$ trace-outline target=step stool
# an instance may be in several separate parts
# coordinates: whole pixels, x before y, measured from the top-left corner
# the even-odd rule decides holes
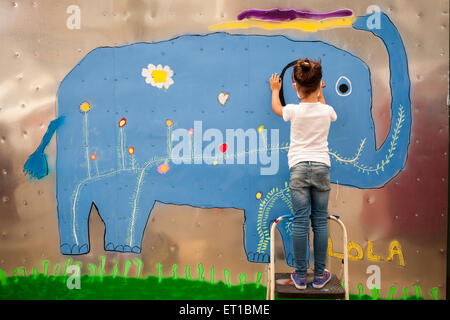
[[[290,280],[290,273],[275,273],[275,230],[279,222],[287,219],[292,221],[293,217],[292,215],[284,215],[274,220],[271,227],[270,236],[270,260],[268,266],[268,279],[266,300],[275,300],[275,290],[278,297],[283,298],[312,299],[342,299],[349,300],[348,281],[348,260],[347,237],[347,232],[344,224],[337,215],[329,215],[327,219],[337,222],[341,227],[343,235],[343,251],[344,287],[343,289],[339,279],[333,273],[330,281],[321,289],[314,289],[311,284],[313,276],[312,274],[307,274],[307,288],[303,290],[297,290]]]

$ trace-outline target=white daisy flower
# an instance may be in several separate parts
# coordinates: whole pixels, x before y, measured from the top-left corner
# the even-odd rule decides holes
[[[143,68],[141,74],[145,79],[146,83],[150,84],[160,89],[163,88],[168,89],[174,82],[172,78],[173,72],[168,65],[163,67],[160,63],[156,66],[150,63],[147,68]]]

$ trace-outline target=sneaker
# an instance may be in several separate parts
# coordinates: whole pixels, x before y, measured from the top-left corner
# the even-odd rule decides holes
[[[292,272],[291,274],[291,278],[296,288],[301,290],[306,289],[307,285],[306,277],[298,277],[295,272]]]
[[[324,271],[324,275],[320,276],[314,276],[313,284],[312,284],[314,288],[318,288],[316,289],[322,288],[330,281],[331,277],[331,273],[326,269]]]

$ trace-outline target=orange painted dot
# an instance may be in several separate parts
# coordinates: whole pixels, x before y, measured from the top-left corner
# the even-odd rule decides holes
[[[166,125],[169,127],[173,125],[173,121],[169,119],[166,119]]]
[[[95,153],[90,155],[91,160],[96,160],[97,158],[96,154]]]
[[[133,155],[135,151],[134,147],[129,147],[128,149],[128,153],[131,155]]]

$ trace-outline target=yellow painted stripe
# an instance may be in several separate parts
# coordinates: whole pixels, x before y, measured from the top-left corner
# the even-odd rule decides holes
[[[352,25],[356,19],[355,15],[350,17],[325,19],[319,21],[313,20],[299,19],[287,22],[268,22],[259,20],[255,20],[235,21],[227,22],[215,25],[209,27],[210,30],[239,29],[247,29],[251,27],[263,28],[268,30],[289,29],[296,29],[301,30],[307,32],[315,32],[319,30],[334,28],[339,27],[347,27]]]

